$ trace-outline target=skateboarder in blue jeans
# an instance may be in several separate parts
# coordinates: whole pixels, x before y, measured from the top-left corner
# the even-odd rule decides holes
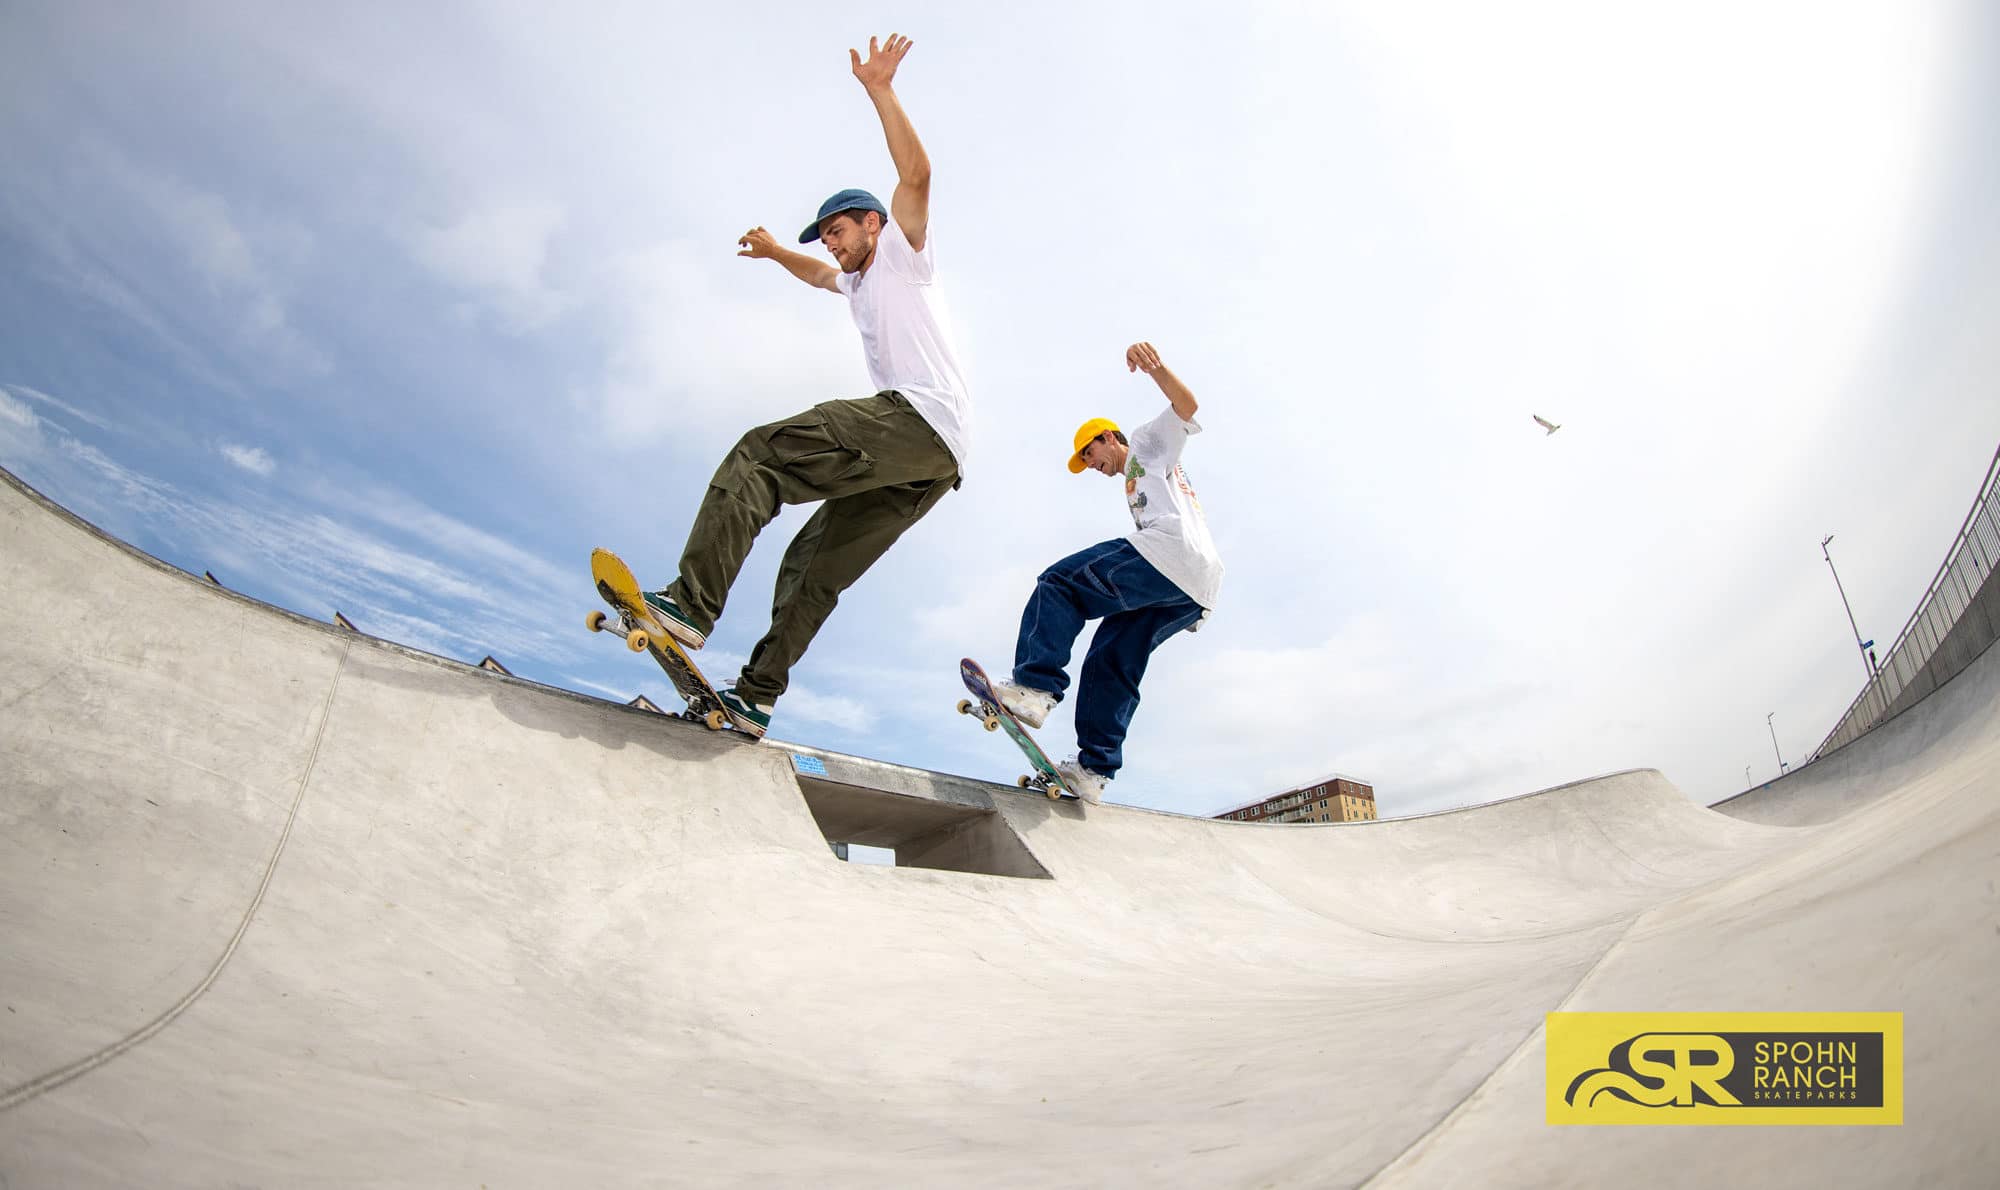
[[[1056,766],[1067,787],[1089,803],[1100,802],[1104,783],[1122,767],[1122,744],[1140,700],[1139,687],[1153,650],[1182,630],[1195,631],[1212,608],[1224,573],[1200,504],[1179,460],[1187,438],[1202,428],[1193,420],[1198,405],[1192,393],[1164,364],[1150,343],[1140,342],[1126,351],[1128,371],[1143,372],[1157,382],[1170,407],[1127,435],[1108,419],[1092,418],[1078,428],[1067,467],[1075,475],[1087,469],[1122,480],[1136,532],[1084,549],[1051,565],[1040,576],[1023,612],[1011,680],[994,681],[995,692],[1008,710],[1030,727],[1040,727],[1070,683],[1066,669],[1076,639],[1089,619],[1101,619],[1081,667],[1075,723],[1079,752]]]

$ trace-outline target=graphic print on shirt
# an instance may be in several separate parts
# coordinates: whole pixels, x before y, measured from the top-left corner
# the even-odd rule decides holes
[[[1169,408],[1132,432],[1125,474],[1127,503],[1137,528],[1127,539],[1145,560],[1206,609],[1213,607],[1224,571],[1195,491],[1179,460],[1188,437],[1200,432],[1200,426]]]
[[[1142,514],[1149,502],[1146,494],[1137,490],[1137,481],[1148,473],[1135,456],[1129,460],[1126,476],[1125,489],[1130,509],[1136,526],[1142,529],[1146,526]],[[1169,475],[1181,493],[1185,495],[1196,511],[1201,511],[1201,504],[1186,474],[1183,466],[1176,463]]]
[[[1188,499],[1197,512],[1202,512],[1201,504],[1187,477],[1183,466],[1177,463],[1172,473],[1176,484],[1179,489]]]

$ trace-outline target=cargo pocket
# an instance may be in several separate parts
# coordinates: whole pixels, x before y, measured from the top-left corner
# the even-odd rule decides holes
[[[805,418],[772,426],[767,440],[772,459],[780,470],[797,483],[817,492],[835,489],[867,474],[874,466],[874,458],[866,452],[843,445],[834,437],[821,416],[811,415]]]
[[[900,486],[898,503],[904,505],[899,510],[907,521],[914,522],[925,516],[946,494],[955,489],[955,484],[943,479],[916,482]]]

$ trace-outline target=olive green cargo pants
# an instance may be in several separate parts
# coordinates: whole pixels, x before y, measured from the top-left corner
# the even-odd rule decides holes
[[[760,530],[776,516],[782,505],[824,501],[787,548],[777,580],[770,629],[754,648],[735,688],[745,700],[769,705],[787,689],[789,673],[845,591],[908,529],[959,483],[956,459],[929,424],[898,392],[885,391],[868,398],[824,402],[796,416],[752,429],[743,435],[715,472],[691,529],[670,596],[706,633],[721,615],[731,587]]]

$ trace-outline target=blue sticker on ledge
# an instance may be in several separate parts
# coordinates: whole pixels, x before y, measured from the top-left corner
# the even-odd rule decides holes
[[[792,758],[795,772],[820,776],[828,776],[828,771],[823,760],[817,757],[793,754]]]

